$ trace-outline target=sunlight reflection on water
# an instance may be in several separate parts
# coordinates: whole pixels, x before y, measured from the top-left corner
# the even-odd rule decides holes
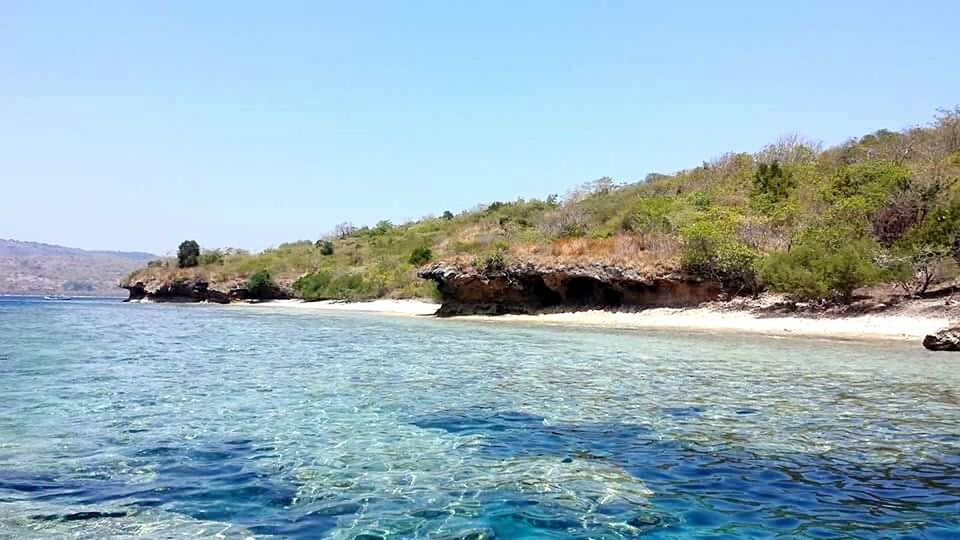
[[[67,304],[0,302],[0,536],[204,535],[356,538],[385,536],[615,538],[619,537],[756,536],[956,537],[960,523],[960,371],[951,357],[926,353],[914,345],[656,333],[609,332],[345,314],[246,311],[212,306],[128,305],[100,302]]]

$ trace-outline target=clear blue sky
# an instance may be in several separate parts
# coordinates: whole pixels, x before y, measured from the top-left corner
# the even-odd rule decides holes
[[[315,238],[339,222],[371,223],[384,218],[397,222],[486,202],[562,193],[579,183],[607,175],[626,182],[691,166],[729,150],[753,151],[781,135],[796,132],[830,144],[880,128],[898,129],[930,120],[936,108],[960,105],[960,2],[607,2],[593,1],[493,2],[55,2],[7,0],[0,5],[0,236],[90,248],[169,251],[186,237],[205,245],[260,248],[290,240]]]

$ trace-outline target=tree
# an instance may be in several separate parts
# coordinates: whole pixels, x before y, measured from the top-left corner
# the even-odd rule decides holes
[[[442,219],[448,221],[454,219],[454,216],[452,212],[448,210],[445,210],[442,215]]]
[[[822,145],[818,142],[807,139],[797,134],[790,134],[781,137],[775,142],[764,147],[755,157],[756,161],[769,164],[775,162],[786,164],[809,162],[815,160],[822,149]]]
[[[940,109],[935,119],[934,127],[942,142],[944,152],[951,153],[960,150],[960,106],[953,109]]]
[[[644,178],[643,182],[648,183],[652,183],[657,181],[664,180],[669,178],[669,176],[664,174],[655,172],[652,172],[647,174]]]
[[[774,205],[787,199],[795,184],[790,174],[781,167],[779,162],[775,160],[770,163],[760,163],[753,177],[753,190],[752,195],[754,199],[761,207]]]
[[[433,257],[432,250],[426,246],[420,246],[413,250],[408,260],[411,265],[420,266],[430,261]]]
[[[943,262],[948,254],[948,250],[935,248],[928,246],[909,246],[906,251],[893,258],[886,264],[891,276],[904,291],[911,295],[923,295],[931,285],[944,277],[943,273],[944,267]]]
[[[194,267],[199,264],[200,248],[199,244],[193,240],[186,240],[179,245],[177,258],[178,260],[178,267],[183,268]]]
[[[334,254],[334,245],[332,241],[320,239],[314,244],[320,251],[321,255],[328,256]]]
[[[386,234],[390,232],[395,228],[392,222],[388,220],[381,220],[375,225],[371,231],[372,236],[381,236]]]
[[[589,193],[596,194],[608,194],[615,186],[615,182],[611,177],[605,176],[589,182],[583,185],[583,190]]]
[[[354,225],[348,222],[344,222],[335,226],[333,232],[334,237],[338,239],[343,239],[355,233],[357,229]]]

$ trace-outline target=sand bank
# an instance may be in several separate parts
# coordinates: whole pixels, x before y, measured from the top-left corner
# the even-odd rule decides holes
[[[946,314],[942,316],[908,313],[878,314],[838,317],[824,316],[774,315],[709,307],[679,309],[663,308],[650,309],[640,312],[612,312],[599,310],[535,315],[467,316],[454,319],[477,321],[488,323],[530,323],[601,328],[675,330],[681,331],[749,333],[779,336],[802,336],[841,339],[877,339],[918,340],[950,324],[950,319]],[[278,308],[302,310],[360,312],[407,316],[431,316],[440,306],[436,303],[414,300],[378,300],[366,302],[352,302],[283,300],[250,304],[230,304],[255,309],[274,309]]]

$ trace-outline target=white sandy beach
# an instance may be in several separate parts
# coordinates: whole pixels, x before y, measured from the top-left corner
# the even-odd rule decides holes
[[[232,307],[237,306],[268,309],[281,308],[303,310],[363,312],[395,315],[418,316],[431,316],[439,309],[440,304],[417,300],[405,300],[379,299],[365,302],[321,301],[306,302],[301,300],[276,300],[252,303],[243,302],[227,304]]]
[[[684,331],[749,333],[779,336],[800,336],[839,339],[877,339],[918,340],[947,326],[951,321],[946,318],[932,318],[916,316],[881,315],[866,315],[836,318],[821,318],[794,316],[760,316],[747,312],[734,312],[705,308],[672,309],[668,308],[657,308],[635,313],[590,311],[537,315],[505,315],[502,319],[529,322],[539,322],[549,324],[631,329],[670,329]]]
[[[875,339],[918,340],[949,325],[951,321],[947,316],[888,314],[878,314],[842,317],[820,317],[759,315],[746,311],[721,310],[710,307],[680,309],[658,308],[632,313],[594,310],[588,311],[534,315],[472,316],[459,317],[455,320],[469,320],[490,323],[532,323],[600,328],[629,329],[668,329],[681,331],[750,333],[777,336],[798,336],[839,339]],[[305,302],[297,300],[286,300],[246,304],[230,304],[246,308],[360,312],[405,316],[430,316],[439,308],[440,304],[416,300],[384,300],[364,302],[339,302],[331,301]]]

